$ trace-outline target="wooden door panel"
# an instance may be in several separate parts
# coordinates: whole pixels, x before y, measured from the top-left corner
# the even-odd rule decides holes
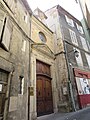
[[[45,85],[45,91],[46,95],[45,98],[48,99],[52,99],[52,95],[51,86],[51,80],[46,80],[45,83],[46,87]]]
[[[43,101],[37,101],[37,110],[38,116],[43,114],[44,112],[45,114],[45,105]]]
[[[38,116],[51,113],[53,112],[53,108],[52,95],[51,79],[50,70],[50,66],[42,62],[38,61],[35,63],[37,63],[36,66],[36,71],[37,77],[36,75],[37,81],[36,85],[37,84],[36,90],[37,88],[37,114]]]
[[[41,73],[46,74],[50,76],[51,76],[50,69],[50,65],[44,63],[39,61],[37,61],[36,64],[36,73]]]
[[[45,109],[47,113],[52,113],[53,111],[52,101],[50,100],[49,102],[49,100],[45,102]]]
[[[37,100],[43,100],[43,87],[42,89],[43,86],[42,79],[38,79],[37,82]]]

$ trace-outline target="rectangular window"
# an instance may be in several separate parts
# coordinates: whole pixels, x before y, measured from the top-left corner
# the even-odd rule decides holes
[[[84,39],[81,35],[80,37],[83,48],[87,51],[88,51],[88,48],[85,38]]]
[[[26,40],[22,40],[22,51],[25,52],[26,46]]]
[[[76,37],[76,33],[70,29],[69,30],[71,39],[73,44],[78,45],[77,38]]]
[[[5,22],[5,17],[6,17],[4,13],[0,10],[0,41],[1,39],[1,38],[4,26]]]
[[[3,32],[2,38],[2,42],[1,42],[5,49],[6,49],[8,52],[10,43],[12,32],[12,24],[9,17],[7,15],[5,25]]]
[[[73,20],[68,17],[65,15],[66,20],[69,25],[73,27],[74,27],[74,25]]]
[[[1,40],[0,44],[1,42],[0,46],[4,48],[4,49],[8,51],[9,50],[9,46],[12,32],[12,24],[8,15],[7,17],[0,9],[0,40]]]
[[[85,53],[88,64],[88,65],[90,69],[90,55],[86,53]]]
[[[24,90],[24,77],[21,77],[20,75],[20,94],[22,94],[23,96]]]
[[[83,63],[81,55],[80,50],[75,48],[72,49],[76,50],[75,49],[78,51],[78,57],[75,57],[77,62],[78,66],[83,66]]]
[[[25,12],[24,19],[24,20],[27,24],[28,20],[28,17],[27,12]]]
[[[76,23],[77,28],[80,33],[83,34],[84,34],[82,26],[81,26]]]

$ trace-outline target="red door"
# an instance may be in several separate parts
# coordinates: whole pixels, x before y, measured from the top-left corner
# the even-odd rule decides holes
[[[53,112],[53,108],[52,95],[51,79],[50,70],[50,66],[46,64],[39,61],[37,61],[37,68],[36,66],[37,74],[37,114],[38,116],[48,114]]]

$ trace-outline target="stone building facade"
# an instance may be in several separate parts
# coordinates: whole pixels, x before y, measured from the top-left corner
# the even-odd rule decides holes
[[[64,9],[58,5],[48,10],[44,13],[38,9],[38,12],[40,16],[36,15],[32,15],[32,12],[26,0],[2,0],[0,3],[0,119],[5,120],[32,120],[37,119],[37,116],[48,114],[59,111],[65,112],[65,110],[69,111],[74,110],[88,106],[90,103],[90,93],[89,89],[90,81],[90,48],[88,43],[85,39],[84,32],[81,23]],[[37,10],[34,11],[37,13]]]
[[[56,33],[56,54],[56,61],[57,79],[59,94],[59,102],[60,104],[58,106],[60,109],[65,106],[67,106],[68,109],[66,110],[71,110],[72,107],[74,110],[88,106],[90,104],[89,99],[90,101],[90,95],[89,90],[85,93],[84,90],[85,89],[86,89],[83,83],[82,82],[83,80],[81,79],[85,79],[85,83],[89,86],[90,86],[90,80],[89,82],[90,76],[89,78],[90,72],[90,48],[88,42],[85,38],[85,36],[81,23],[74,17],[64,9],[60,6],[58,5],[46,11],[45,13],[47,17],[46,21],[49,28],[53,30],[54,33]],[[87,100],[84,98],[87,97]],[[78,55],[75,54],[78,53]],[[71,104],[72,102],[72,106]]]
[[[30,29],[31,23],[31,14],[32,12],[28,5],[26,1],[22,0],[1,0],[0,3],[0,120],[29,120],[29,97],[29,91],[28,89],[30,85],[30,57],[31,41],[30,37],[31,27]]]
[[[55,60],[54,51],[54,41],[53,32],[38,19],[37,18],[36,16],[32,16],[31,25],[31,38],[34,42],[31,46],[31,86],[34,90],[34,94],[32,94],[30,98],[31,102],[30,101],[31,106],[30,107],[30,111],[31,119],[35,119],[38,115],[39,116],[55,112],[59,111],[57,109],[58,96],[57,91],[56,76],[55,63],[54,58]]]

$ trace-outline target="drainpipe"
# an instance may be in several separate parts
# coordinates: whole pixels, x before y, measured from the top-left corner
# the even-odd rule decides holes
[[[65,56],[66,60],[67,67],[68,75],[68,82],[70,94],[72,104],[73,110],[74,111],[76,111],[76,108],[74,98],[72,86],[71,80],[71,76],[70,65],[68,60],[68,56],[67,53],[68,55],[66,45],[67,44],[64,40],[63,44],[64,43]]]

